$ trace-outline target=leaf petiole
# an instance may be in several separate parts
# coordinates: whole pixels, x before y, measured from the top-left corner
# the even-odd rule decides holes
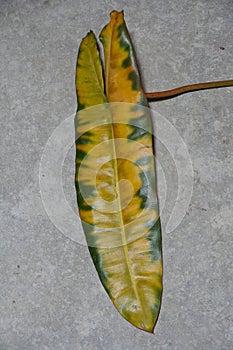
[[[145,93],[147,99],[151,101],[159,100],[176,97],[177,96],[185,93],[192,92],[200,90],[217,88],[228,87],[233,86],[233,80],[227,80],[223,81],[207,82],[183,86],[169,90],[162,91],[158,92],[151,92]]]

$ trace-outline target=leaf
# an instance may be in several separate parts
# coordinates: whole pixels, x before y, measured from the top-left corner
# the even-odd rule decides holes
[[[101,40],[104,46],[105,64],[105,90],[103,86],[102,69],[95,37],[91,31],[82,41],[78,56],[76,80],[78,103],[78,112],[76,118],[76,186],[79,211],[90,252],[101,281],[112,301],[121,315],[135,326],[152,333],[160,309],[162,284],[161,234],[157,203],[151,121],[146,99],[143,92],[132,45],[123,17],[123,13],[113,11],[111,15],[111,22],[101,31]]]

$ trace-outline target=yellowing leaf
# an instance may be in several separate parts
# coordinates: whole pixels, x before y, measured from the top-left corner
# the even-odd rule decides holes
[[[104,46],[105,64],[105,79],[102,76],[102,69],[95,37],[91,32],[82,41],[78,56],[76,80],[78,103],[78,112],[76,118],[76,186],[79,211],[90,252],[101,281],[112,301],[121,315],[135,326],[146,331],[152,332],[160,309],[162,285],[161,235],[156,192],[156,186],[152,137],[152,129],[149,111],[142,88],[131,41],[123,17],[123,13],[112,12],[110,23],[104,28],[101,34],[101,40]],[[102,84],[104,79],[105,90]]]

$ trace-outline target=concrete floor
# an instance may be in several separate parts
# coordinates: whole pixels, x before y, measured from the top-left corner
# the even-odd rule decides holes
[[[233,87],[184,95],[171,100],[151,104],[152,108],[173,125],[188,148],[194,173],[193,191],[186,215],[176,228],[168,232],[166,225],[175,203],[178,180],[176,165],[166,148],[168,140],[157,144],[157,154],[164,170],[168,191],[162,216],[164,269],[164,289],[161,313],[153,336],[138,330],[125,321],[114,308],[99,281],[83,239],[81,227],[76,215],[69,213],[66,223],[59,198],[54,193],[54,183],[48,178],[57,176],[53,162],[53,154],[62,169],[63,188],[69,208],[76,209],[73,181],[74,171],[74,146],[68,147],[63,166],[59,155],[71,140],[59,138],[59,129],[67,139],[73,132],[72,119],[76,109],[76,100],[74,80],[77,51],[82,37],[92,28],[97,35],[109,19],[109,11],[124,9],[126,21],[134,42],[146,91],[167,89],[190,83],[233,78],[232,62],[233,52],[233,4],[231,0],[167,0],[141,1],[65,0],[0,0],[1,54],[0,66],[1,78],[1,222],[0,265],[1,273],[0,302],[0,350],[63,350],[94,349],[129,350],[154,349],[191,350],[195,349],[228,350],[233,348],[233,309],[232,304],[233,284],[232,247],[233,207],[233,138],[232,109]],[[56,150],[44,148],[53,132],[60,142],[50,143]],[[50,198],[57,216],[53,217],[45,203]],[[41,191],[48,194],[49,189],[51,194],[42,202]],[[42,158],[43,152],[51,157],[51,163]],[[39,176],[45,188],[40,189]],[[192,186],[191,176],[187,186]],[[61,123],[67,119],[67,125]]]

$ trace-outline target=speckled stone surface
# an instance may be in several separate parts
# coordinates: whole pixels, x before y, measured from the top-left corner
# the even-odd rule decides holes
[[[92,28],[97,35],[109,19],[109,11],[124,9],[126,21],[134,43],[146,91],[163,90],[190,83],[233,78],[232,60],[233,54],[233,4],[231,0],[194,1],[190,0],[90,1],[35,0],[0,0],[1,56],[0,62],[1,108],[1,162],[0,279],[0,350],[69,350],[90,349],[133,350],[152,349],[191,350],[195,349],[228,350],[233,348],[233,309],[232,304],[233,286],[232,245],[233,209],[233,129],[232,116],[233,87],[184,95],[171,100],[154,103],[151,107],[171,123],[184,141],[191,157],[194,174],[193,191],[187,214],[177,228],[170,233],[166,232],[166,223],[173,206],[178,182],[173,162],[165,150],[166,146],[158,143],[157,154],[165,170],[168,191],[162,223],[163,227],[164,289],[160,316],[153,335],[138,330],[125,321],[115,310],[98,279],[86,246],[66,235],[56,226],[46,212],[41,197],[39,181],[39,171],[41,160],[47,141],[54,131],[65,119],[74,115],[76,108],[76,100],[74,79],[77,51],[82,37]],[[63,190],[70,205],[75,211],[74,168],[74,148],[70,147],[62,168]],[[75,234],[83,235],[80,224]]]

